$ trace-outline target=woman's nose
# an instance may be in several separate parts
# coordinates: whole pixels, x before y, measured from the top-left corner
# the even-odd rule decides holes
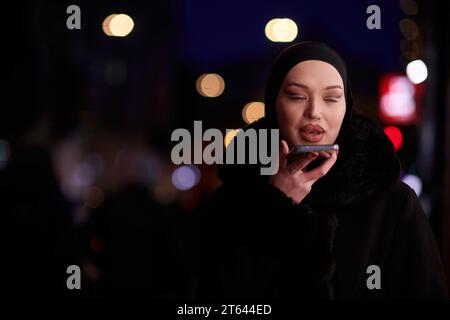
[[[311,119],[319,119],[321,118],[320,109],[316,102],[312,101],[311,100],[306,109],[305,108],[304,116]]]

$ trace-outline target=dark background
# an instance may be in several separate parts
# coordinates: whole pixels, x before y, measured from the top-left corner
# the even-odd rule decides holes
[[[20,1],[2,8],[4,80],[0,119],[0,204],[5,285],[0,290],[13,296],[77,296],[87,297],[138,296],[157,298],[183,298],[191,296],[192,282],[188,274],[188,258],[184,253],[186,232],[193,212],[220,184],[214,166],[198,165],[198,184],[187,190],[178,190],[173,184],[172,176],[177,167],[170,160],[172,130],[182,127],[191,130],[194,120],[202,120],[204,128],[239,128],[246,125],[241,116],[242,106],[251,101],[263,101],[264,88],[270,67],[277,54],[290,43],[269,42],[264,33],[265,24],[272,18],[287,17],[297,22],[299,33],[295,41],[318,40],[329,44],[342,54],[348,64],[357,107],[382,125],[378,112],[380,77],[390,73],[404,73],[407,62],[421,58],[428,66],[428,77],[423,86],[425,94],[418,102],[420,117],[416,123],[398,126],[403,133],[404,145],[398,152],[403,168],[403,175],[414,174],[422,180],[423,188],[419,197],[433,229],[450,279],[450,158],[449,15],[443,2],[415,0],[407,1],[241,1],[167,1]],[[105,36],[101,23],[110,13],[127,13],[134,21],[134,30],[124,38]],[[204,98],[196,92],[195,82],[202,73],[219,73],[225,80],[225,92],[217,98]],[[74,293],[65,289],[66,267],[72,264],[80,265],[83,276],[83,291]],[[66,7],[75,3],[81,8],[81,30],[68,30]],[[368,30],[366,8],[373,3],[381,8],[381,30]],[[411,18],[418,26],[419,35],[406,43],[398,24],[405,18]],[[401,7],[408,3],[418,7],[416,14],[407,14]],[[405,45],[416,49],[405,51]]]

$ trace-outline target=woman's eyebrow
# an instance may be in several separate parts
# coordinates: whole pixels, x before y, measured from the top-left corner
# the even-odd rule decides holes
[[[337,88],[343,90],[341,86],[339,85],[331,85],[333,86],[328,86],[323,89],[326,90],[335,89]]]
[[[300,87],[305,89],[309,89],[309,87],[301,83],[293,82],[289,83],[288,83],[287,87],[294,86]],[[337,89],[339,89],[343,90],[343,88],[339,85],[332,85],[324,88],[324,90]]]
[[[288,84],[287,87],[293,86],[297,86],[302,88],[309,89],[308,86],[305,85],[300,83],[292,82]]]

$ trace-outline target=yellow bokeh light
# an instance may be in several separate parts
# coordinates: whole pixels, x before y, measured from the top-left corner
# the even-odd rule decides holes
[[[128,35],[132,31],[134,27],[134,23],[131,17],[125,14],[110,14],[103,22],[102,27],[104,32],[109,36],[124,37]]]
[[[112,14],[105,18],[105,19],[102,24],[102,28],[105,34],[109,36],[113,36],[112,35],[110,28],[110,26],[111,20],[118,14]]]
[[[294,21],[293,21],[289,19],[279,19],[274,23],[272,31],[275,38],[280,42],[289,42],[293,41],[296,37],[298,32],[297,26]]]
[[[205,97],[216,97],[220,96],[223,92],[225,88],[225,83],[223,78],[219,75],[214,73],[206,74],[199,77],[196,82],[196,88],[199,94]]]
[[[224,140],[225,147],[229,147],[228,146],[235,136],[239,133],[240,129],[230,129],[226,134]]]
[[[202,89],[201,84],[203,80],[207,75],[208,74],[204,74],[202,75],[197,79],[196,84],[196,89],[199,94],[203,96],[205,96]]]
[[[298,33],[298,28],[296,24],[293,20],[285,18],[284,19],[276,18],[278,19],[273,19],[269,21],[266,25],[265,29],[265,33],[268,39],[274,42],[291,42],[297,37]]]
[[[247,104],[246,104],[242,110],[242,116],[244,121],[248,124],[249,124],[263,117],[264,117],[264,103],[260,102],[251,102]]]
[[[276,40],[273,34],[273,25],[280,19],[272,19],[266,24],[265,31],[266,37],[270,40],[275,42]]]

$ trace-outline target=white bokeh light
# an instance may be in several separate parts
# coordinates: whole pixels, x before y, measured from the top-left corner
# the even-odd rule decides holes
[[[119,37],[124,37],[128,35],[132,31],[134,27],[134,23],[133,19],[129,16],[125,14],[111,14],[104,20],[102,24],[102,28],[106,35],[110,36]]]
[[[406,69],[406,73],[410,81],[415,84],[418,84],[426,80],[428,73],[427,68],[425,64],[422,60],[414,60],[407,65]]]
[[[415,87],[407,77],[398,77],[390,81],[389,89],[388,93],[382,95],[380,102],[381,111],[386,115],[390,117],[404,117],[406,118],[411,116],[414,114],[416,107],[414,98],[415,92]]]
[[[421,195],[422,189],[422,183],[421,179],[417,176],[416,175],[408,174],[403,177],[402,180],[405,183],[413,189],[418,197]]]
[[[271,20],[266,24],[265,31],[266,37],[270,40],[274,42],[291,42],[297,37],[298,33],[298,29],[297,25],[293,20],[286,18],[277,18]]]

